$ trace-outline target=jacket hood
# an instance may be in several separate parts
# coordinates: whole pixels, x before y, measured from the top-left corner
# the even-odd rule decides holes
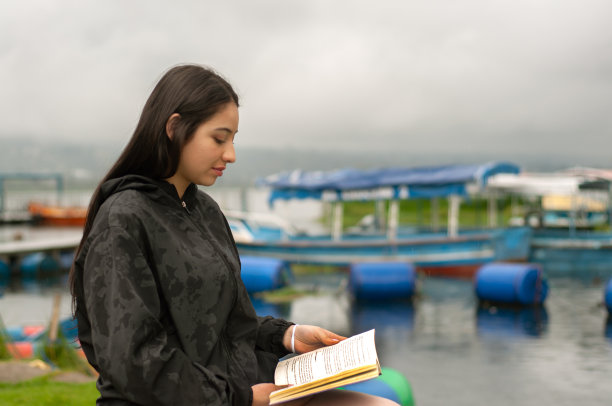
[[[138,191],[147,195],[154,200],[166,200],[171,199],[176,202],[183,200],[187,201],[193,199],[198,187],[194,184],[190,184],[186,190],[182,199],[180,198],[174,185],[163,180],[154,179],[139,175],[127,175],[122,177],[111,179],[103,183],[100,189],[100,199],[101,203],[108,199],[112,195],[127,190],[133,190]]]

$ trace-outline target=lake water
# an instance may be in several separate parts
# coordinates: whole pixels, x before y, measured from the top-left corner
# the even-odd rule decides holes
[[[253,298],[258,313],[283,317],[298,323],[319,325],[347,336],[375,327],[378,354],[382,365],[402,372],[411,384],[417,405],[443,406],[452,405],[492,405],[505,406],[528,405],[572,405],[591,406],[612,404],[612,324],[607,324],[607,311],[602,306],[604,285],[573,279],[549,279],[550,293],[544,308],[518,310],[501,308],[479,309],[470,281],[432,278],[421,278],[418,298],[412,303],[359,304],[354,302],[343,288],[346,275],[341,273],[296,278],[297,287],[317,291],[284,304],[272,304]],[[61,316],[70,315],[70,298],[65,287],[65,276],[53,280],[24,284],[15,280],[0,299],[0,312],[6,325],[45,324],[49,321],[54,292],[62,293]]]
[[[382,365],[400,370],[412,385],[417,405],[579,405],[612,405],[612,325],[607,323],[607,311],[601,306],[604,288],[601,284],[565,279],[549,279],[550,295],[544,308],[516,310],[504,309],[479,309],[471,282],[446,279],[422,278],[420,296],[413,304],[399,303],[371,305],[352,303],[347,296],[333,293],[319,298],[310,297],[296,300],[283,312],[294,322],[318,324],[343,333],[352,334],[376,327],[377,348]]]
[[[375,327],[378,353],[382,365],[396,369],[404,374],[411,384],[417,405],[440,406],[468,406],[481,405],[514,406],[520,405],[557,406],[563,405],[598,406],[612,404],[612,325],[602,304],[604,283],[587,277],[580,279],[549,278],[549,296],[543,308],[515,310],[500,308],[480,309],[474,295],[472,282],[463,280],[420,278],[418,298],[412,303],[357,304],[344,289],[346,273],[327,273],[319,275],[301,276],[296,279],[296,286],[316,290],[317,294],[304,296],[284,304],[271,304],[254,299],[258,313],[283,317],[301,324],[317,324],[347,336]],[[70,315],[70,300],[64,275],[50,280],[26,281],[14,279],[1,288],[0,313],[5,325],[46,324],[50,318],[54,292],[61,292],[60,314],[64,317]],[[58,233],[73,233],[79,230],[38,229],[26,226],[0,227],[0,240],[11,239],[17,231],[25,238],[45,238]],[[298,209],[280,204],[277,213],[308,226],[321,213],[313,206],[305,205]],[[242,209],[244,198],[238,194],[221,192],[214,195],[223,207]],[[251,210],[266,211],[265,199],[253,199],[250,194],[247,198]]]

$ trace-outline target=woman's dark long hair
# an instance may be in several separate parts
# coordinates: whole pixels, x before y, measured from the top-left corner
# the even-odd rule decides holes
[[[104,182],[130,174],[141,175],[156,179],[166,179],[175,174],[183,146],[190,140],[198,126],[209,119],[228,103],[233,102],[238,106],[238,96],[227,81],[210,69],[196,65],[180,65],[168,70],[154,88],[145,105],[134,133],[118,159],[98,185],[93,194],[88,209],[82,239],[76,251],[75,258],[79,255],[91,230],[94,219],[102,204],[101,187]],[[73,262],[69,276],[69,283],[73,301],[73,311],[76,311],[77,297],[82,276]],[[173,113],[178,113],[180,117],[174,124],[172,140],[166,133],[166,123]]]

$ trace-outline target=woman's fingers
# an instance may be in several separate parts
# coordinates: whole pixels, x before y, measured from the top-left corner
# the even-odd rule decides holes
[[[337,343],[347,338],[345,337],[337,334],[326,330],[325,344],[328,345],[332,345]]]
[[[320,327],[307,325],[300,325],[295,332],[295,339],[296,343],[295,346],[298,352],[304,352],[311,351],[318,348],[335,344],[347,338],[327,330]]]

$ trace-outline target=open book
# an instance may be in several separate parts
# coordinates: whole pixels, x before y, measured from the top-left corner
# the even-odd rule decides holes
[[[275,372],[275,385],[291,385],[287,387],[270,393],[270,401],[271,405],[313,394],[327,390],[377,377],[381,374],[381,370],[376,352],[374,335],[375,329],[346,339],[334,345],[325,347],[284,360],[278,363]]]

